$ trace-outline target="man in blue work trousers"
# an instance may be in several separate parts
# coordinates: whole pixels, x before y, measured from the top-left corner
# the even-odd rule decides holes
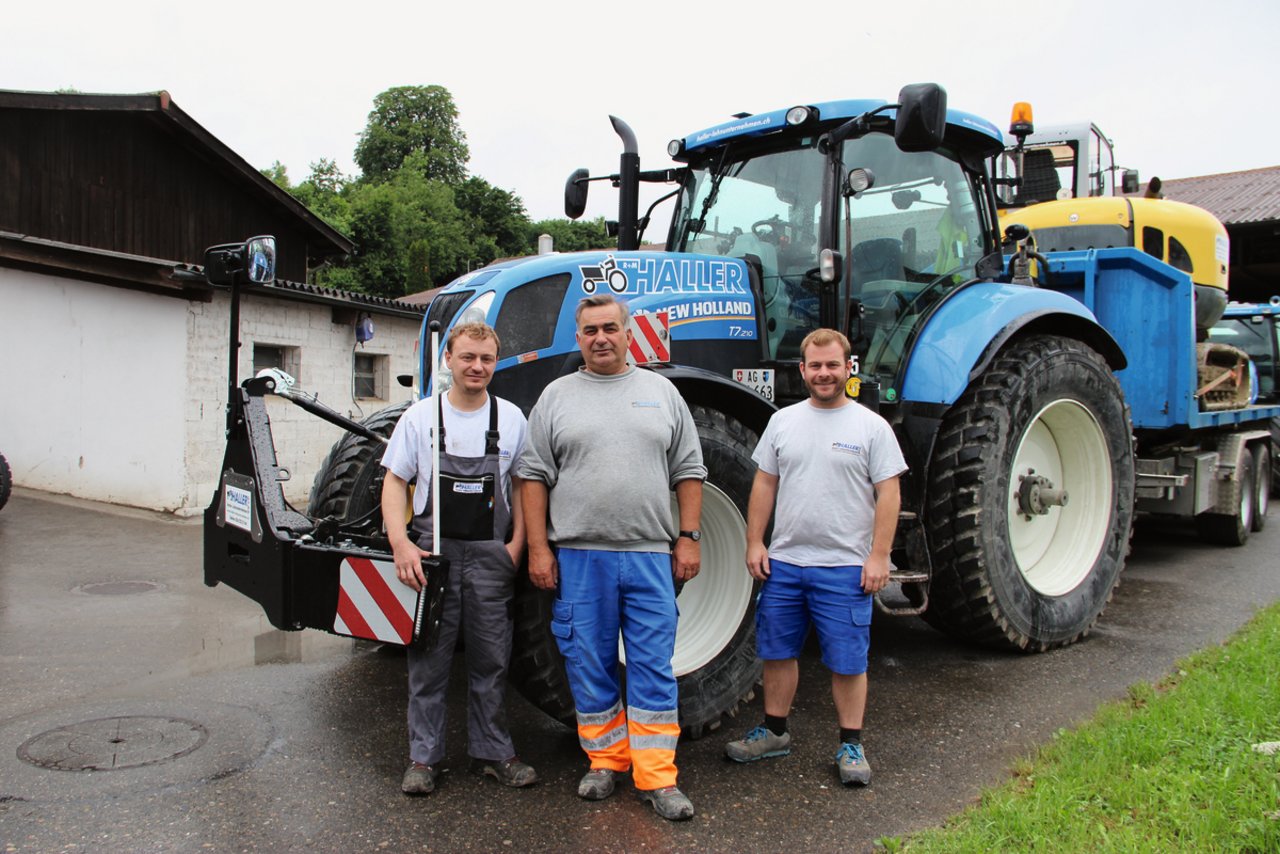
[[[552,623],[574,697],[580,743],[590,758],[590,769],[579,784],[578,796],[593,801],[613,793],[617,774],[631,770],[638,795],[667,820],[692,818],[694,806],[676,786],[675,752],[680,732],[676,681],[672,667],[677,618],[675,584],[693,578],[700,568],[699,523],[705,468],[692,415],[672,383],[655,372],[637,369],[625,361],[631,338],[627,306],[607,293],[582,299],[576,313],[578,341],[585,367],[548,385],[530,415],[528,445],[516,473],[523,479],[530,580],[539,588],[557,590]],[[626,708],[620,696],[617,649],[620,629],[626,653]],[[674,489],[679,508],[679,527],[672,522],[670,491]]]
[[[764,723],[725,747],[727,756],[744,763],[790,753],[791,736],[786,722],[798,684],[798,658],[811,624],[816,628],[824,663],[832,674],[832,691],[839,723],[840,746],[834,758],[842,784],[867,785],[872,773],[860,741],[867,695],[867,656],[874,595],[888,583],[890,556],[900,506],[899,477],[907,468],[893,430],[883,418],[849,399],[844,390],[850,375],[851,348],[846,336],[828,328],[811,332],[801,344],[801,373],[810,398],[777,411],[772,417],[753,455],[758,467],[748,505],[746,564],[751,575],[763,582],[756,613],[758,655],[763,661]],[[776,517],[769,547],[763,537],[776,504]],[[821,511],[815,510],[815,499],[823,502]]]

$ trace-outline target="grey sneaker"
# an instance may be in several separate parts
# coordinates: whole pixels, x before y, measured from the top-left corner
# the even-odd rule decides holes
[[[579,784],[578,791],[579,797],[589,800],[602,800],[610,796],[614,792],[616,772],[610,769],[597,769],[593,768],[584,775]]]
[[[868,785],[871,778],[871,769],[860,744],[843,743],[835,757],[835,763],[840,775],[841,782],[846,785]]]
[[[724,747],[727,757],[738,762],[747,762],[790,754],[791,737],[789,732],[777,736],[765,726],[758,726],[752,730],[741,740],[730,742]]]
[[[652,804],[657,814],[666,819],[672,821],[687,820],[695,814],[694,808],[690,800],[675,786],[670,786],[654,790],[640,790],[637,794],[641,800]]]
[[[432,767],[421,763],[413,762],[405,772],[402,780],[401,789],[404,794],[414,796],[427,795],[434,791],[438,771]]]
[[[514,755],[506,760],[498,761],[486,761],[479,763],[483,774],[496,778],[499,782],[508,787],[519,788],[530,786],[538,782],[538,777],[535,769]]]

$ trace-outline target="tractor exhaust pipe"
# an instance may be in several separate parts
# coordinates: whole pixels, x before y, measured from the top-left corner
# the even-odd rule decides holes
[[[620,159],[619,180],[619,206],[617,240],[618,251],[629,251],[638,249],[638,218],[640,161],[636,137],[632,129],[623,120],[611,115],[610,120],[615,131],[622,140],[624,149]]]

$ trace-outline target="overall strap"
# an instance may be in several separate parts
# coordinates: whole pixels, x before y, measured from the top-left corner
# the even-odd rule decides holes
[[[495,397],[490,393],[489,417],[489,428],[486,432],[485,456],[494,456],[499,455],[498,409]]]
[[[438,414],[437,420],[440,448],[440,454],[446,453],[445,432],[443,406],[443,401],[444,395],[437,394]]]

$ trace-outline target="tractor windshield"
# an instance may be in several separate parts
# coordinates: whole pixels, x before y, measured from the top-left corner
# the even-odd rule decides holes
[[[680,251],[744,258],[759,266],[770,357],[798,359],[800,339],[818,325],[816,293],[803,285],[805,272],[817,266],[820,247],[818,238],[824,177],[828,172],[828,162],[812,139],[803,139],[781,150],[745,155],[735,161],[719,158],[691,169],[675,218],[673,248]]]
[[[800,339],[822,322],[843,326],[845,297],[861,300],[867,311],[861,335],[852,327],[863,373],[892,386],[915,327],[938,299],[973,276],[984,250],[973,182],[949,150],[909,153],[900,151],[890,133],[874,132],[843,143],[838,159],[822,150],[814,137],[790,138],[773,147],[744,150],[722,149],[703,163],[692,163],[673,225],[671,249],[749,259],[760,271],[769,357],[779,359],[798,359]],[[819,319],[816,270],[822,248],[836,248],[845,260],[840,318]],[[837,192],[834,181],[861,167],[874,175],[872,186],[854,195]]]

